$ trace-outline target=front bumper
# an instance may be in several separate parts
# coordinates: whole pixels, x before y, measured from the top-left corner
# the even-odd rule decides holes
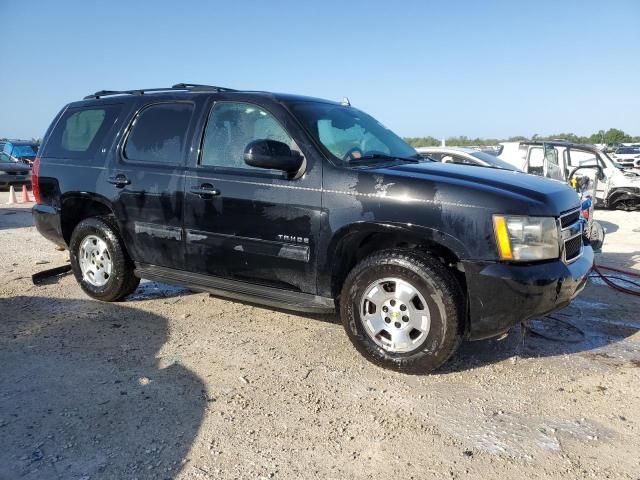
[[[494,337],[507,331],[516,324],[530,318],[541,316],[564,307],[581,292],[585,285],[593,264],[594,255],[591,246],[586,244],[580,257],[569,265],[559,260],[536,264],[523,265],[494,262],[464,262],[469,300],[469,324],[467,330],[467,339],[478,340]]]
[[[54,207],[36,204],[32,210],[35,226],[40,234],[57,245],[66,248],[67,246],[62,232],[61,223],[61,216],[59,210]]]

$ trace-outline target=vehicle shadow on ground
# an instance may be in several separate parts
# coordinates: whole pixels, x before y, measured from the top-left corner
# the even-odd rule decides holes
[[[596,217],[595,216],[595,220],[604,228],[606,234],[616,233],[615,232],[619,229],[618,225],[610,222],[601,220]]]
[[[202,380],[179,363],[179,351],[157,359],[158,352],[167,339],[167,319],[120,304],[109,304],[80,299],[64,299],[20,296],[0,299],[0,363],[2,367],[0,378],[0,478],[174,478],[181,468],[201,424],[208,399]]]
[[[596,255],[596,265],[601,266],[605,265],[626,270],[632,271],[634,265],[640,263],[640,250],[634,250],[636,251],[623,253],[615,252],[603,252]],[[611,271],[606,271],[607,274],[615,275],[617,274]],[[640,270],[636,268],[635,271],[636,274],[640,273]],[[640,277],[635,279],[640,283]]]
[[[34,225],[31,209],[25,208],[12,208],[3,206],[0,209],[0,231],[9,229],[29,227]]]

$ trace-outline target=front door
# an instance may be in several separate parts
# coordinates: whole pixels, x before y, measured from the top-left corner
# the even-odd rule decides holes
[[[565,180],[565,178],[559,160],[558,150],[552,146],[544,144],[544,156],[543,175],[548,178],[559,180]]]
[[[270,104],[268,109],[253,103],[225,100],[214,103],[207,119],[199,160],[188,167],[185,183],[185,205],[184,222],[186,265],[192,272],[315,294],[316,247],[319,233],[321,207],[322,162],[313,155],[301,150],[293,139],[302,133],[286,111],[277,103]],[[270,138],[285,143],[305,156],[301,171],[291,177],[282,172],[253,167],[245,164],[243,156],[246,147],[251,141]]]
[[[112,186],[114,209],[130,254],[135,262],[179,269],[184,261],[182,222],[185,159],[189,150],[195,106],[194,102],[176,101],[147,105],[137,113],[122,145],[118,147],[107,180]]]

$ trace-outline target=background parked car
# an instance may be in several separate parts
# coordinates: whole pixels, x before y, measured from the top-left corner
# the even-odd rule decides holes
[[[15,185],[30,184],[31,180],[31,166],[25,163],[14,161],[11,156],[3,152],[0,152],[0,187],[7,187],[11,185]]]
[[[38,142],[19,140],[6,140],[4,141],[0,141],[0,152],[7,154],[16,161],[25,163],[32,165],[37,153],[39,146]]]
[[[619,146],[611,156],[613,159],[624,167],[631,167],[640,168],[640,145],[629,145],[625,146]]]
[[[445,163],[453,163],[497,168],[517,171],[521,171],[512,164],[498,158],[494,155],[486,152],[469,148],[451,147],[418,147],[416,149],[421,156]]]

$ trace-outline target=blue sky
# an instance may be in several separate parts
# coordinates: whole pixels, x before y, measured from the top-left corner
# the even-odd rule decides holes
[[[107,2],[0,0],[2,73],[0,77],[0,137],[41,137],[55,113],[65,104],[96,90],[167,86],[179,82],[206,83],[232,87],[304,94],[338,100],[344,96],[403,136],[442,136],[499,137],[566,132],[589,134],[602,128],[616,127],[640,136],[640,1],[440,1],[255,1],[239,0],[221,2],[163,1],[145,2],[111,0]]]

